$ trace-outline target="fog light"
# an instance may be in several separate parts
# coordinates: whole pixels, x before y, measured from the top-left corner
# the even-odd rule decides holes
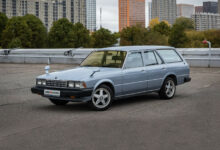
[[[75,96],[70,96],[71,99],[75,99]]]

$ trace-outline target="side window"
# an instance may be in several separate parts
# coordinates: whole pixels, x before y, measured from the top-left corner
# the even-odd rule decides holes
[[[147,66],[154,65],[158,64],[153,51],[147,51],[145,52],[144,53],[144,59],[146,64],[145,65]]]
[[[181,62],[182,60],[175,50],[157,50],[158,52],[166,63]]]
[[[156,52],[155,53],[158,64],[163,64],[163,62]]]
[[[128,55],[125,66],[127,68],[132,68],[143,67],[143,63],[141,53],[139,52],[134,52],[136,53],[132,53]]]

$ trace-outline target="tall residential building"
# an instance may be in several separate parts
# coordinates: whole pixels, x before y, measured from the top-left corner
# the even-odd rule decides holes
[[[220,0],[218,0],[218,12],[220,15]]]
[[[151,18],[152,16],[152,2],[148,2],[148,10],[149,18],[149,22],[153,19]]]
[[[203,2],[203,12],[206,13],[218,13],[218,2],[209,1],[207,2]]]
[[[139,24],[144,27],[145,27],[145,0],[119,0],[119,30],[120,32],[123,28]]]
[[[157,18],[159,18],[160,21],[165,20],[169,22],[170,24],[174,24],[175,21],[177,16],[177,9],[176,0],[152,0],[152,19]]]
[[[89,29],[91,31],[95,31],[96,29],[96,0],[86,0],[86,25],[87,29]]]
[[[220,14],[204,13],[199,13],[197,14],[193,14],[192,17],[193,20],[195,25],[196,30],[202,31],[212,29],[220,29]]]
[[[92,10],[96,9],[96,2],[95,5],[91,5],[91,1],[97,2],[95,1],[97,0],[0,0],[0,12],[4,13],[10,18],[14,16],[23,16],[27,14],[32,14],[38,17],[44,24],[47,28],[49,30],[52,25],[53,22],[56,21],[61,18],[67,18],[70,22],[75,23],[79,22],[86,26],[89,30],[94,31],[93,27],[89,26],[91,24],[95,26],[96,22],[96,11],[95,12]],[[94,15],[95,17],[89,17],[89,21],[87,15],[89,14],[90,16]]]
[[[182,17],[191,18],[191,15],[195,13],[195,10],[194,5],[186,4],[178,4],[177,7],[177,17]]]
[[[203,6],[195,6],[195,13],[203,13]]]

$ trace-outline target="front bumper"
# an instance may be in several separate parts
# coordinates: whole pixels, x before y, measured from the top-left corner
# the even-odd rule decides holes
[[[62,88],[58,88],[44,87],[36,86],[31,88],[31,92],[35,94],[41,95],[41,96],[53,99],[67,100],[70,101],[86,101],[90,100],[93,90],[93,89],[88,88],[84,89],[72,89]],[[44,91],[45,89],[50,90],[58,90],[60,91],[60,95],[59,97],[49,96],[44,95]]]

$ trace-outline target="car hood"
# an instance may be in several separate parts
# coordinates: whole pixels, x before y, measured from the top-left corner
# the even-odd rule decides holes
[[[86,79],[91,78],[91,77],[93,73],[93,76],[99,75],[105,73],[103,74],[108,74],[109,72],[113,73],[114,71],[118,71],[122,69],[116,68],[112,68],[94,67],[78,67],[78,68],[67,70],[54,72],[47,74],[42,75],[37,78],[41,79],[54,80],[58,80],[81,81],[88,80]]]

